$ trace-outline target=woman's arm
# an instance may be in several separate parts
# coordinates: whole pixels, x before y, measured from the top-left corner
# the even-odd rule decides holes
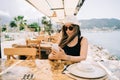
[[[73,61],[74,62],[78,62],[86,59],[87,57],[88,47],[88,43],[87,39],[83,37],[82,41],[81,42],[81,47],[80,56],[75,56],[65,55],[63,59],[64,60]]]
[[[78,62],[86,59],[88,50],[88,42],[86,38],[83,38],[80,44],[81,46],[80,56],[74,56],[66,55],[63,49],[60,48],[60,52],[57,52],[53,50],[52,51],[49,55],[48,58],[54,60],[61,60],[59,59],[64,60],[75,62]]]

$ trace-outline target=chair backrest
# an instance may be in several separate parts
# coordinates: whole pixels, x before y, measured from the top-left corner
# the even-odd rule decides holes
[[[26,45],[31,48],[36,48],[38,53],[39,58],[41,58],[41,51],[40,46],[41,40],[36,39],[34,40],[29,39],[27,40],[26,41]]]
[[[9,58],[15,55],[20,55],[18,56],[23,55],[27,56],[27,60],[29,56],[30,57],[31,55],[32,59],[35,59],[36,53],[37,52],[35,48],[4,48],[4,54],[7,55],[7,59],[11,59]]]
[[[31,45],[35,45],[40,46],[41,41],[36,39],[37,40],[33,40],[29,39],[27,41],[26,39],[26,44],[27,46]]]
[[[59,43],[61,39],[59,35],[51,35],[49,38],[52,43]]]
[[[42,36],[38,36],[37,39],[43,41],[48,41],[48,36],[40,35]]]

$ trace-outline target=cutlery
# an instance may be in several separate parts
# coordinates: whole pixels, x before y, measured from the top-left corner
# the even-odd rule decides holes
[[[65,74],[65,72],[70,65],[66,65],[62,72],[62,74]]]
[[[21,79],[24,80],[33,80],[34,76],[33,78],[34,75],[32,74],[24,74],[23,78]]]

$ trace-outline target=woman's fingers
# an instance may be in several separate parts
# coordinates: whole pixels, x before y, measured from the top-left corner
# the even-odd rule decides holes
[[[60,48],[59,46],[59,50],[62,50],[61,46]]]
[[[52,53],[51,51],[52,57],[54,59],[61,59],[61,57],[65,54],[61,54],[65,52],[62,50],[64,49],[60,48],[59,49],[60,52],[56,52],[56,50],[52,49]]]
[[[55,50],[51,50],[53,51],[50,53],[55,55],[56,53],[56,51]]]
[[[57,52],[55,50],[51,50],[55,53]]]
[[[65,54],[64,50],[61,48],[60,49],[61,54]]]
[[[59,50],[63,52],[63,49],[59,47]]]

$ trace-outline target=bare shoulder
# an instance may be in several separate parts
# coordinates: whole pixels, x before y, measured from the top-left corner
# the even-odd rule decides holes
[[[88,44],[88,42],[87,38],[83,37],[81,41],[81,44],[86,44],[84,43]]]

